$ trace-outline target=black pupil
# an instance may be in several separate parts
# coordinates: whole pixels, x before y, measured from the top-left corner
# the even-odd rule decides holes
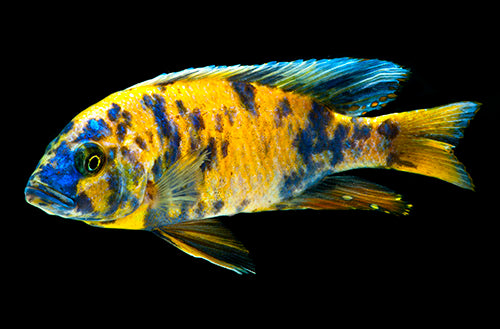
[[[88,167],[87,165],[88,170],[92,172],[92,171],[96,170],[99,166],[100,162],[100,157],[99,159],[98,155],[95,155],[91,156],[88,162]]]

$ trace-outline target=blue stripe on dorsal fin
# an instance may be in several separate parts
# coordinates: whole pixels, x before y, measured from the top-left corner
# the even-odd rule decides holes
[[[396,97],[395,92],[398,88],[399,82],[405,80],[408,74],[407,70],[391,62],[372,59],[368,60],[349,58],[336,58],[338,59],[306,60],[299,60],[291,62],[270,62],[265,64],[248,66],[241,65],[229,66],[210,66],[199,68],[192,68],[177,72],[162,75],[135,85],[130,88],[152,85],[166,85],[182,80],[194,80],[206,78],[218,78],[241,82],[256,83],[310,96],[321,103],[340,113],[352,116],[358,116],[366,112],[378,109]]]

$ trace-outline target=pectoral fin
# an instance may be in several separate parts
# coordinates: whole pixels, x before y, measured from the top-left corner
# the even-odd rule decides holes
[[[169,209],[176,208],[180,209],[183,203],[191,203],[196,201],[198,196],[197,189],[202,179],[202,172],[200,167],[206,158],[206,152],[200,151],[195,151],[184,156],[167,169],[163,175],[157,183],[158,197],[158,201],[155,207]]]
[[[377,210],[398,215],[407,215],[411,206],[402,200],[401,195],[397,194],[385,187],[351,176],[330,176],[315,186],[294,198],[280,203],[276,208],[283,209],[320,209],[343,210],[355,209],[362,210]]]
[[[205,219],[178,223],[160,227],[152,231],[157,235],[183,251],[195,257],[202,258],[222,267],[229,269],[241,274],[255,273],[255,269],[247,250],[220,221],[213,219]]]

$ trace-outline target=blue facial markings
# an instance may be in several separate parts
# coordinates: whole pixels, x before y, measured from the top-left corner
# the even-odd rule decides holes
[[[81,174],[75,169],[74,162],[73,152],[70,150],[65,141],[62,141],[60,145],[54,151],[54,157],[47,163],[40,167],[37,174],[40,181],[55,190],[70,198],[74,198],[76,194],[76,188],[78,181],[81,177]]]
[[[94,119],[89,119],[82,132],[74,141],[89,140],[98,141],[110,135],[111,131],[108,125],[103,118],[98,120]]]
[[[107,113],[110,121],[115,121],[118,119],[119,113],[121,109],[120,106],[113,102],[110,108]]]

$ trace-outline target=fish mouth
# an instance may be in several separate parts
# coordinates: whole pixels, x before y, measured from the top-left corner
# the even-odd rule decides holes
[[[31,204],[39,207],[45,210],[48,208],[66,210],[70,210],[75,208],[76,204],[74,200],[61,193],[50,187],[40,182],[36,181],[30,181],[25,189],[25,197],[27,202]]]

